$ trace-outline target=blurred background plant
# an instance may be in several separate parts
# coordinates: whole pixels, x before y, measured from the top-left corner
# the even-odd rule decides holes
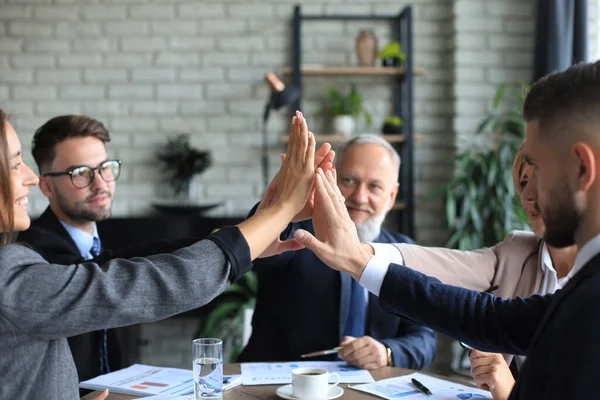
[[[523,104],[529,86],[521,83],[506,83],[500,85],[497,89],[489,111],[476,129],[475,136],[481,137],[487,146],[470,145],[455,158],[455,170],[452,179],[437,192],[434,196],[445,195],[446,222],[451,234],[445,246],[465,250],[470,250],[492,245],[501,241],[509,231],[529,229],[529,224],[512,179],[512,165],[519,146],[525,137],[526,122],[523,117]]]
[[[257,290],[257,277],[255,271],[250,271],[241,277],[237,282],[230,286],[210,304],[211,310],[204,322],[195,333],[194,338],[209,337],[214,337],[222,339],[224,343],[224,363],[235,362],[243,347],[244,320],[247,309],[254,309]]]
[[[156,154],[157,159],[168,176],[168,181],[172,188],[176,198],[181,199],[183,195],[186,200],[192,200],[196,193],[191,193],[191,187],[193,183],[194,176],[203,172],[212,164],[212,158],[210,152],[197,149],[191,146],[190,141],[190,134],[184,133],[168,140],[166,146],[162,147]]]

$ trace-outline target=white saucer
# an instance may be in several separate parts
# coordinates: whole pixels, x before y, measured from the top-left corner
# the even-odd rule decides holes
[[[281,398],[291,400],[298,400],[300,399],[292,395],[292,386],[293,385],[290,384],[280,387],[276,390],[276,394]],[[326,400],[336,399],[343,395],[344,391],[342,387],[336,386],[329,389],[329,395]]]

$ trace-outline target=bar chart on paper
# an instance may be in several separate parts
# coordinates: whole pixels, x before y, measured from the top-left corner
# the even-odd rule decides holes
[[[340,377],[340,383],[356,383],[375,382],[372,376],[367,370],[363,370],[350,366],[342,361],[327,362],[323,361],[309,362],[264,363],[245,363],[241,364],[242,381],[243,385],[260,385],[291,384],[291,371],[297,368],[321,368],[325,369],[330,373],[338,373]]]
[[[351,388],[357,390],[369,393],[387,399],[426,400],[443,400],[492,399],[491,392],[436,378],[420,373],[413,373],[413,374],[387,379],[371,383],[351,386]],[[432,395],[423,394],[411,381],[412,377],[416,379],[431,391]]]

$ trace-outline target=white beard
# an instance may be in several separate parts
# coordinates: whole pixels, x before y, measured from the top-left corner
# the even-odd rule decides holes
[[[362,224],[355,224],[357,231],[358,237],[361,242],[371,242],[378,237],[381,231],[381,227],[384,221],[387,213],[385,212],[377,216],[374,216],[370,218]]]

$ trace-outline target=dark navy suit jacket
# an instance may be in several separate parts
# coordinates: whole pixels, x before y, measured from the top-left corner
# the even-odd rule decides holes
[[[294,252],[288,252],[266,259],[258,259],[254,261],[258,277],[258,292],[253,320],[253,330],[249,342],[239,357],[241,362],[299,360],[302,354],[339,346],[350,305],[351,277],[331,269],[317,258],[310,250],[305,249]],[[394,365],[398,367],[421,369],[429,365],[434,359],[436,347],[435,335],[432,330],[384,311],[380,308],[376,297],[370,294],[365,333],[382,342],[391,349]],[[374,241],[384,243],[414,243],[409,237],[383,230]],[[300,228],[313,232],[312,223],[308,221],[292,225],[287,234],[292,235],[294,230]],[[319,360],[333,360],[337,357],[333,355]]]
[[[563,288],[552,295],[536,295],[528,298],[502,299],[487,293],[480,293],[440,283],[437,279],[427,276],[403,266],[391,264],[382,286],[379,299],[382,308],[428,326],[455,339],[464,341],[476,348],[486,351],[528,355],[509,400],[552,399],[588,399],[598,397],[598,383],[600,376],[600,255],[590,260]]]

